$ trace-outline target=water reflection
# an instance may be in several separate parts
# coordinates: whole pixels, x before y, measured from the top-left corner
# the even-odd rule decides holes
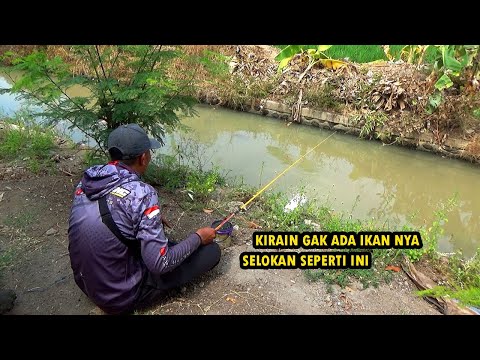
[[[28,113],[32,113],[40,108],[29,104],[17,95],[6,93],[4,94],[0,94],[0,115],[13,116],[14,114],[24,110]],[[71,138],[75,142],[82,142],[90,146],[94,146],[95,142],[90,138],[81,132],[74,129],[69,129],[70,123],[66,121],[60,121],[56,127],[60,133]],[[20,74],[19,72],[11,72],[7,75],[0,75],[0,89],[10,89],[15,81],[19,78]],[[74,85],[66,91],[66,94],[71,97],[84,96],[89,96],[90,92],[87,88],[78,85]],[[38,117],[35,120],[42,123],[45,119]]]
[[[16,96],[8,93],[0,94],[0,114],[9,116],[20,110],[22,105],[21,102],[17,101]],[[11,83],[5,78],[0,76],[0,89],[7,89],[11,88]]]

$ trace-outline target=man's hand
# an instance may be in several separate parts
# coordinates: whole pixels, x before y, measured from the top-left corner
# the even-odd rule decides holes
[[[162,213],[161,218],[162,224],[167,227],[171,229],[172,227],[168,221],[164,218],[163,214]]]
[[[198,234],[201,239],[201,243],[202,245],[206,245],[212,243],[214,238],[216,237],[216,234],[215,229],[214,229],[210,227],[204,227],[199,229],[195,232]]]

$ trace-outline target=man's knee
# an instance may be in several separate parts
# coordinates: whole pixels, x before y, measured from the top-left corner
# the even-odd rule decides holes
[[[219,262],[221,257],[221,250],[218,244],[214,242],[210,244],[209,244],[204,247],[204,250],[208,252],[208,258],[211,265],[211,268],[215,267]]]

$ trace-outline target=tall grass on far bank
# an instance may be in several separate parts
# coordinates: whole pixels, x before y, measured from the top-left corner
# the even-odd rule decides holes
[[[388,60],[381,45],[334,45],[324,53],[334,59],[343,59],[348,58],[350,61],[358,63],[366,63],[378,60]],[[399,59],[401,50],[406,45],[390,45],[390,53],[397,60]],[[428,63],[433,63],[435,56],[435,49],[429,48],[426,53],[425,60]],[[277,47],[281,49],[287,45],[278,45]]]
[[[379,45],[335,45],[327,50],[326,54],[331,57],[335,59],[340,59],[347,58],[351,61],[359,63],[366,63],[378,60],[388,60],[384,52],[382,47]],[[390,50],[391,54],[398,60],[403,45],[391,45]]]

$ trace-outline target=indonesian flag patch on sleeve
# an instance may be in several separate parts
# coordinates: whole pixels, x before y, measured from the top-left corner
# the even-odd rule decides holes
[[[159,215],[160,210],[158,205],[156,205],[154,206],[149,208],[144,211],[144,214],[150,219],[151,219],[157,215],[158,213]]]

